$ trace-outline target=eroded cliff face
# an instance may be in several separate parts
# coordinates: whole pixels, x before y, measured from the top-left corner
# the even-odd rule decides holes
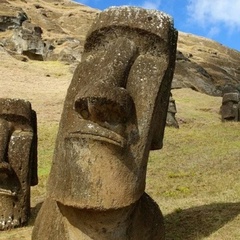
[[[37,60],[58,60],[67,62],[76,65],[81,59],[85,37],[95,17],[99,10],[95,9],[67,0],[54,1],[56,0],[41,0],[37,1],[29,0],[23,0],[19,1],[15,0],[0,0],[1,7],[0,12],[0,45],[5,48],[8,52],[17,57],[25,55],[26,57],[19,57],[23,60],[30,58]],[[220,95],[224,86],[229,84],[236,85],[240,83],[240,52],[228,48],[218,43],[211,40],[190,34],[179,32],[177,58],[175,71],[172,88],[191,88],[197,91],[216,96]],[[24,31],[36,38],[32,39],[24,39]]]
[[[184,87],[189,87],[198,91],[211,95],[220,95],[222,91],[223,86],[230,84],[236,85],[240,83],[240,69],[239,65],[240,61],[240,52],[226,47],[209,39],[193,35],[180,32],[178,40],[178,49],[177,62],[175,70],[174,81],[172,85],[173,88]]]
[[[89,7],[66,0],[54,1],[40,0],[36,2],[32,0],[28,1],[24,0],[19,1],[13,0],[0,0],[1,7],[0,12],[0,45],[14,55],[21,54],[35,60],[56,60],[65,61],[69,63],[78,62],[81,60],[81,55],[85,36],[90,26],[98,11]]]

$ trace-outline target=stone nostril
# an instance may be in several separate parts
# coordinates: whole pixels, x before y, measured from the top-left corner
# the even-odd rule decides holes
[[[86,109],[84,109],[80,111],[80,115],[84,118],[82,119],[89,119],[90,115],[89,111]]]
[[[113,101],[106,98],[79,98],[75,100],[75,107],[74,105],[75,110],[82,118],[86,120],[90,120],[94,122],[103,123],[107,123],[111,125],[113,124],[114,125],[126,122],[128,117],[123,106],[122,106],[118,103]]]
[[[90,113],[88,108],[88,104],[87,99],[76,99],[75,102],[74,108],[77,113],[79,113],[82,118],[87,120],[88,119],[89,119],[91,114]]]
[[[134,103],[132,97],[128,93],[126,89],[118,87],[112,88],[104,86],[99,86],[100,90],[98,89],[94,90],[92,89],[88,91],[84,89],[77,94],[75,98],[74,105],[74,109],[79,115],[82,119],[89,120],[97,123],[101,125],[103,124],[107,124],[112,126],[123,125],[130,121],[133,121],[133,117],[135,116],[135,110]]]

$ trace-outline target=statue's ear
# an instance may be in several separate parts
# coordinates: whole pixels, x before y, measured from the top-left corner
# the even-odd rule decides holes
[[[164,131],[166,123],[167,110],[168,106],[168,102],[165,102],[158,111],[161,112],[161,114],[157,114],[158,116],[159,117],[155,117],[155,119],[152,125],[153,129],[153,135],[151,143],[150,150],[158,150],[162,148],[163,146]]]
[[[158,150],[162,148],[163,146],[163,136],[161,136],[160,132],[162,131],[158,131],[156,132],[155,133],[152,140],[150,150]]]
[[[153,133],[152,134],[152,139],[151,143],[150,150],[158,150],[162,148],[163,144],[164,132],[166,124],[168,107],[169,103],[169,99],[171,94],[170,89],[171,91],[171,84],[164,84],[167,82],[171,79],[168,74],[169,73],[169,69],[167,69],[164,76],[163,77],[159,91],[156,102],[159,102],[156,105],[157,108],[154,111],[152,122],[151,124]]]
[[[30,158],[31,166],[31,177],[30,182],[31,180],[31,186],[34,186],[38,184],[38,177],[37,170],[38,166],[37,161],[38,161],[37,156],[37,147],[38,143],[37,134],[37,118],[36,113],[33,109],[32,111],[31,120],[31,124],[33,131],[33,138],[32,142]]]

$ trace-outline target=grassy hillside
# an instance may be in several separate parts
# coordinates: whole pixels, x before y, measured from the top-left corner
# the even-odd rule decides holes
[[[48,47],[51,42],[51,48],[53,52],[50,51],[45,57],[49,60],[59,59],[69,61],[80,61],[83,48],[84,40],[89,29],[99,10],[91,8],[82,4],[68,0],[37,0],[0,0],[1,7],[0,10],[0,16],[16,16],[20,8],[27,14],[31,23],[40,27],[43,32],[42,37]],[[201,92],[216,96],[220,96],[222,88],[226,84],[239,84],[240,74],[240,69],[239,65],[240,59],[240,54],[237,50],[230,49],[212,40],[191,34],[179,31],[177,46],[177,55],[176,66],[173,81],[173,88],[186,87],[196,89]],[[0,44],[9,50],[16,51],[11,39],[13,32],[10,28],[4,32],[0,32]],[[20,55],[15,57],[21,58]]]
[[[218,112],[221,105],[221,98],[209,96],[189,89],[179,89],[172,91],[178,110],[177,117],[180,129],[166,128],[163,150],[150,152],[146,188],[147,193],[158,203],[165,217],[167,240],[240,240],[240,123],[222,123]],[[39,141],[38,153],[39,167],[39,184],[32,188],[32,215],[28,226],[23,228],[5,232],[0,232],[0,240],[30,240],[36,215],[45,197],[46,184],[51,164],[58,124],[65,95],[72,76],[71,66],[58,61],[38,62],[31,61],[22,62],[10,57],[0,45],[0,97],[21,98],[31,101],[33,108],[37,112]],[[239,52],[228,49],[215,42],[189,34],[179,33],[178,46],[179,51],[173,83],[173,87],[186,86],[204,92],[211,91],[210,86],[220,86],[230,82],[235,84],[239,82],[240,71],[239,64]],[[56,1],[40,0],[36,2],[32,0],[24,1],[9,0],[9,6],[22,7],[35,24],[42,26],[44,39],[56,39],[56,49],[62,50],[67,43],[60,44],[63,39],[74,38],[79,39],[81,49],[86,33],[97,11],[81,5],[77,5],[67,0]],[[9,38],[12,34],[8,31],[0,33],[0,38]]]
[[[167,239],[178,240],[193,240],[197,239],[226,240],[240,239],[240,165],[239,161],[240,157],[240,146],[239,123],[221,123],[218,111],[221,104],[221,98],[208,96],[186,89],[173,91],[173,95],[176,100],[178,111],[177,115],[180,123],[180,129],[166,128],[165,137],[165,144],[161,151],[152,152],[150,157],[147,182],[147,191],[157,201],[163,212],[166,221]]]
[[[202,239],[215,240],[233,240],[240,239],[240,231],[239,227],[240,221],[240,163],[239,165],[240,153],[239,146],[240,146],[239,123],[221,123],[218,112],[221,104],[221,98],[208,96],[189,89],[173,90],[173,93],[178,109],[177,118],[180,124],[180,129],[166,128],[164,142],[164,148],[160,151],[153,151],[150,155],[148,170],[146,191],[152,196],[159,205],[165,217],[167,236],[167,240],[198,240]],[[30,240],[31,232],[35,217],[44,198],[46,182],[50,168],[56,134],[58,126],[57,122],[42,121],[39,125],[39,176],[40,180],[39,185],[32,189],[32,216],[30,222],[30,226],[20,229],[0,233],[0,239],[25,240]]]

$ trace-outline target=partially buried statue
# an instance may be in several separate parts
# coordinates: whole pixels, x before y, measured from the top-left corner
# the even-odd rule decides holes
[[[240,121],[240,90],[239,92],[240,87],[238,86],[234,86],[228,85],[224,87],[222,95],[222,105],[220,109],[221,117],[222,115],[222,120],[223,122],[228,121],[236,121],[236,122]]]
[[[30,186],[36,185],[38,181],[37,176],[37,126],[36,113],[32,110],[30,102],[19,99],[8,99],[0,98],[0,230],[7,230],[12,228],[19,227],[27,223],[30,213]]]
[[[159,11],[130,7],[113,7],[100,13],[93,24],[86,39],[82,61],[75,72],[66,97],[55,148],[53,163],[48,183],[47,197],[37,217],[32,236],[32,240],[90,240],[157,240],[164,239],[163,217],[156,203],[144,192],[149,151],[161,148],[165,125],[172,79],[174,70],[177,35],[170,17]]]
[[[177,112],[176,104],[174,99],[173,98],[171,92],[170,95],[168,108],[167,115],[166,125],[172,127],[179,128],[179,125],[177,121],[175,116]]]

